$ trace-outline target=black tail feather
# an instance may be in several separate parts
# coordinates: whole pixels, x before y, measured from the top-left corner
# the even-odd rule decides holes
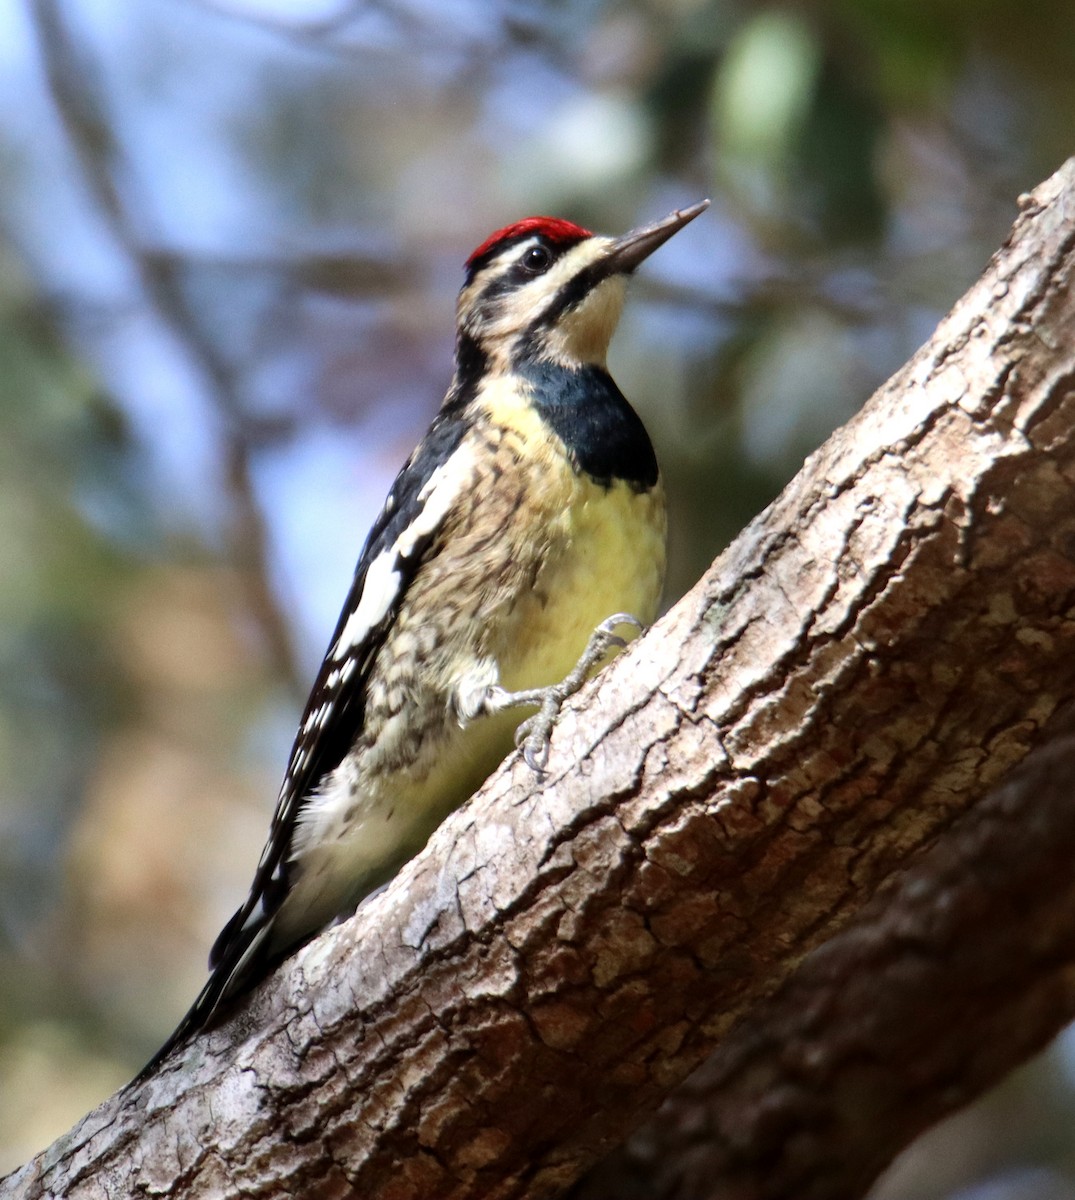
[[[271,921],[243,929],[233,930],[229,942],[219,939],[213,950],[223,949],[218,961],[213,962],[210,977],[194,1002],[171,1035],[127,1086],[133,1087],[152,1075],[170,1055],[200,1033],[215,1027],[226,1017],[233,1001],[254,989],[295,947],[289,947],[282,952],[273,945],[269,936],[272,926]]]

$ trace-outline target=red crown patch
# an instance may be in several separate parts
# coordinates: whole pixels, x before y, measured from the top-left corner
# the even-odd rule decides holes
[[[478,260],[496,248],[500,244],[518,240],[529,235],[540,234],[554,244],[575,243],[593,235],[589,231],[567,220],[545,216],[532,216],[504,227],[491,235],[467,258],[465,266],[470,267]]]

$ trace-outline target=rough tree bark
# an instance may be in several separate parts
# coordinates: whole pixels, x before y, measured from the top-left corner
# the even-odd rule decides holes
[[[708,1061],[665,1101],[658,1113],[569,1192],[572,1200],[784,1200],[822,1200],[861,1196],[900,1149],[931,1124],[971,1100],[1032,1054],[1075,1015],[1075,736],[1071,733],[1030,755],[1001,787],[970,810],[923,858],[885,887],[843,930],[810,954],[775,995],[741,1020]]]
[[[531,1197],[558,1195],[641,1121],[747,1017],[754,1023],[782,982],[898,871],[1055,729],[1062,701],[1075,693],[1075,504],[1075,397],[1074,160],[1029,198],[1007,244],[918,355],[812,458],[776,503],[750,526],[691,593],[563,715],[543,787],[515,760],[504,767],[377,899],[304,950],[233,1017],[138,1088],[114,1098],[0,1187],[0,1197],[194,1196]],[[768,1195],[732,1178],[710,1180],[710,1195]]]

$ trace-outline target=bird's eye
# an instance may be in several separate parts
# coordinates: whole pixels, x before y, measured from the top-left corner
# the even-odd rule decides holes
[[[547,270],[552,262],[552,255],[548,248],[540,244],[532,247],[526,252],[522,259],[521,266],[529,273],[540,274]]]

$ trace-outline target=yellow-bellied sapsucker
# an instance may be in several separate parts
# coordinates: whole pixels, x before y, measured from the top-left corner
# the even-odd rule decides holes
[[[456,372],[439,414],[397,477],[361,552],[351,589],[304,712],[250,894],[211,948],[209,983],[154,1063],[213,1019],[225,1002],[256,984],[279,961],[386,881],[422,846],[438,823],[472,794],[518,739],[534,769],[540,769],[557,707],[615,643],[615,626],[652,621],[657,611],[665,563],[665,506],[656,459],[645,427],[606,371],[606,353],[624,302],[627,277],[647,256],[708,206],[707,200],[619,238],[597,236],[565,220],[534,216],[496,232],[470,255],[457,307]],[[540,710],[520,725],[527,704]]]

